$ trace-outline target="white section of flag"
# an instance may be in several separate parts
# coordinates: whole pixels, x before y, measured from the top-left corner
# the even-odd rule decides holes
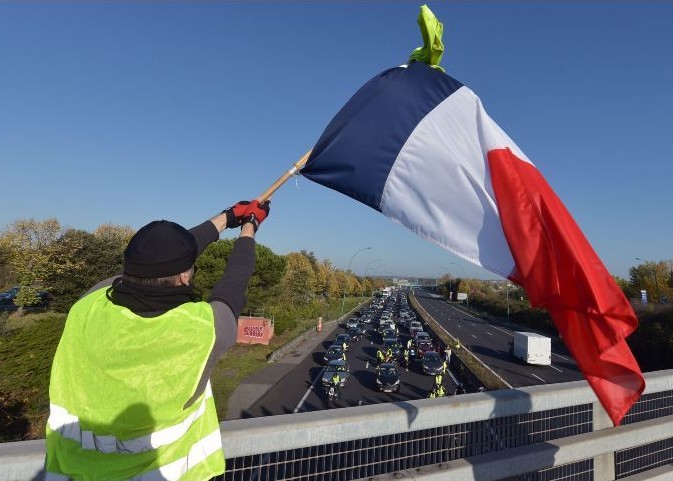
[[[499,213],[491,183],[486,156],[489,149],[508,147],[522,159],[529,161],[514,143],[485,112],[478,97],[467,87],[462,87],[429,113],[417,126],[399,153],[388,177],[382,196],[381,209],[384,214],[421,236],[467,260],[506,277],[514,270],[515,264],[502,229]]]

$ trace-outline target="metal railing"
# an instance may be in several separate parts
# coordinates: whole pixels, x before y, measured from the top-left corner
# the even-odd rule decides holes
[[[619,427],[614,428],[585,381],[428,399],[222,422],[222,439],[227,465],[226,481],[304,480],[331,481],[367,479],[414,479],[424,481],[602,481],[616,479],[632,481],[673,479],[673,371],[646,373],[647,390]],[[38,480],[43,461],[44,441],[0,444],[0,480]]]

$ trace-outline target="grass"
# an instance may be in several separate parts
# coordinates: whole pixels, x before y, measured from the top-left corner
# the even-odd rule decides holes
[[[0,317],[0,442],[43,438],[49,406],[48,388],[52,361],[65,324],[66,314],[48,312],[21,316],[13,315]],[[229,398],[238,385],[247,377],[266,366],[268,357],[272,352],[302,333],[317,326],[317,319],[299,320],[296,328],[273,338],[268,346],[260,345],[235,345],[220,360],[211,379],[219,417],[224,420]],[[339,298],[331,303],[325,315],[324,321],[341,317],[341,302]],[[345,313],[349,311],[362,302],[364,298],[346,298]]]
[[[23,317],[12,315],[2,321],[0,343],[0,437],[0,441],[40,438],[44,436],[44,429],[49,408],[48,388],[51,364],[65,321],[65,315],[54,313],[27,314]]]

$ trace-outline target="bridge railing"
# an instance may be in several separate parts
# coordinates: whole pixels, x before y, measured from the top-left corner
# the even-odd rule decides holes
[[[632,481],[673,479],[673,370],[646,373],[647,388],[644,395],[625,418],[622,426],[614,428],[585,381],[470,394],[448,397],[228,421],[221,424],[224,453],[227,460],[226,480],[302,480],[333,481],[367,479],[403,479],[461,481],[598,481],[621,479]],[[0,480],[39,480],[44,453],[44,441],[0,444]]]

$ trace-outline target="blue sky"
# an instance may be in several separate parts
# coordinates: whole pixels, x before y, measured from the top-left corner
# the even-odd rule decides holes
[[[20,218],[57,218],[63,225],[91,231],[104,222],[134,227],[162,217],[191,227],[237,201],[257,197],[314,144],[331,118],[359,87],[382,70],[405,63],[411,51],[422,43],[416,20],[421,2],[131,3],[40,2],[29,4],[0,4],[0,163],[2,175],[0,229]],[[669,144],[673,135],[673,3],[478,4],[430,2],[429,6],[444,25],[445,54],[442,63],[448,73],[478,93],[488,112],[532,160],[568,208],[611,273],[625,277],[638,258],[657,261],[672,258],[673,223],[670,218],[673,171]],[[358,274],[436,276],[444,275],[498,278],[419,238],[366,206],[300,177],[293,178],[274,195],[271,215],[258,234],[258,241],[279,254],[305,249],[343,269],[358,250],[351,267]]]

